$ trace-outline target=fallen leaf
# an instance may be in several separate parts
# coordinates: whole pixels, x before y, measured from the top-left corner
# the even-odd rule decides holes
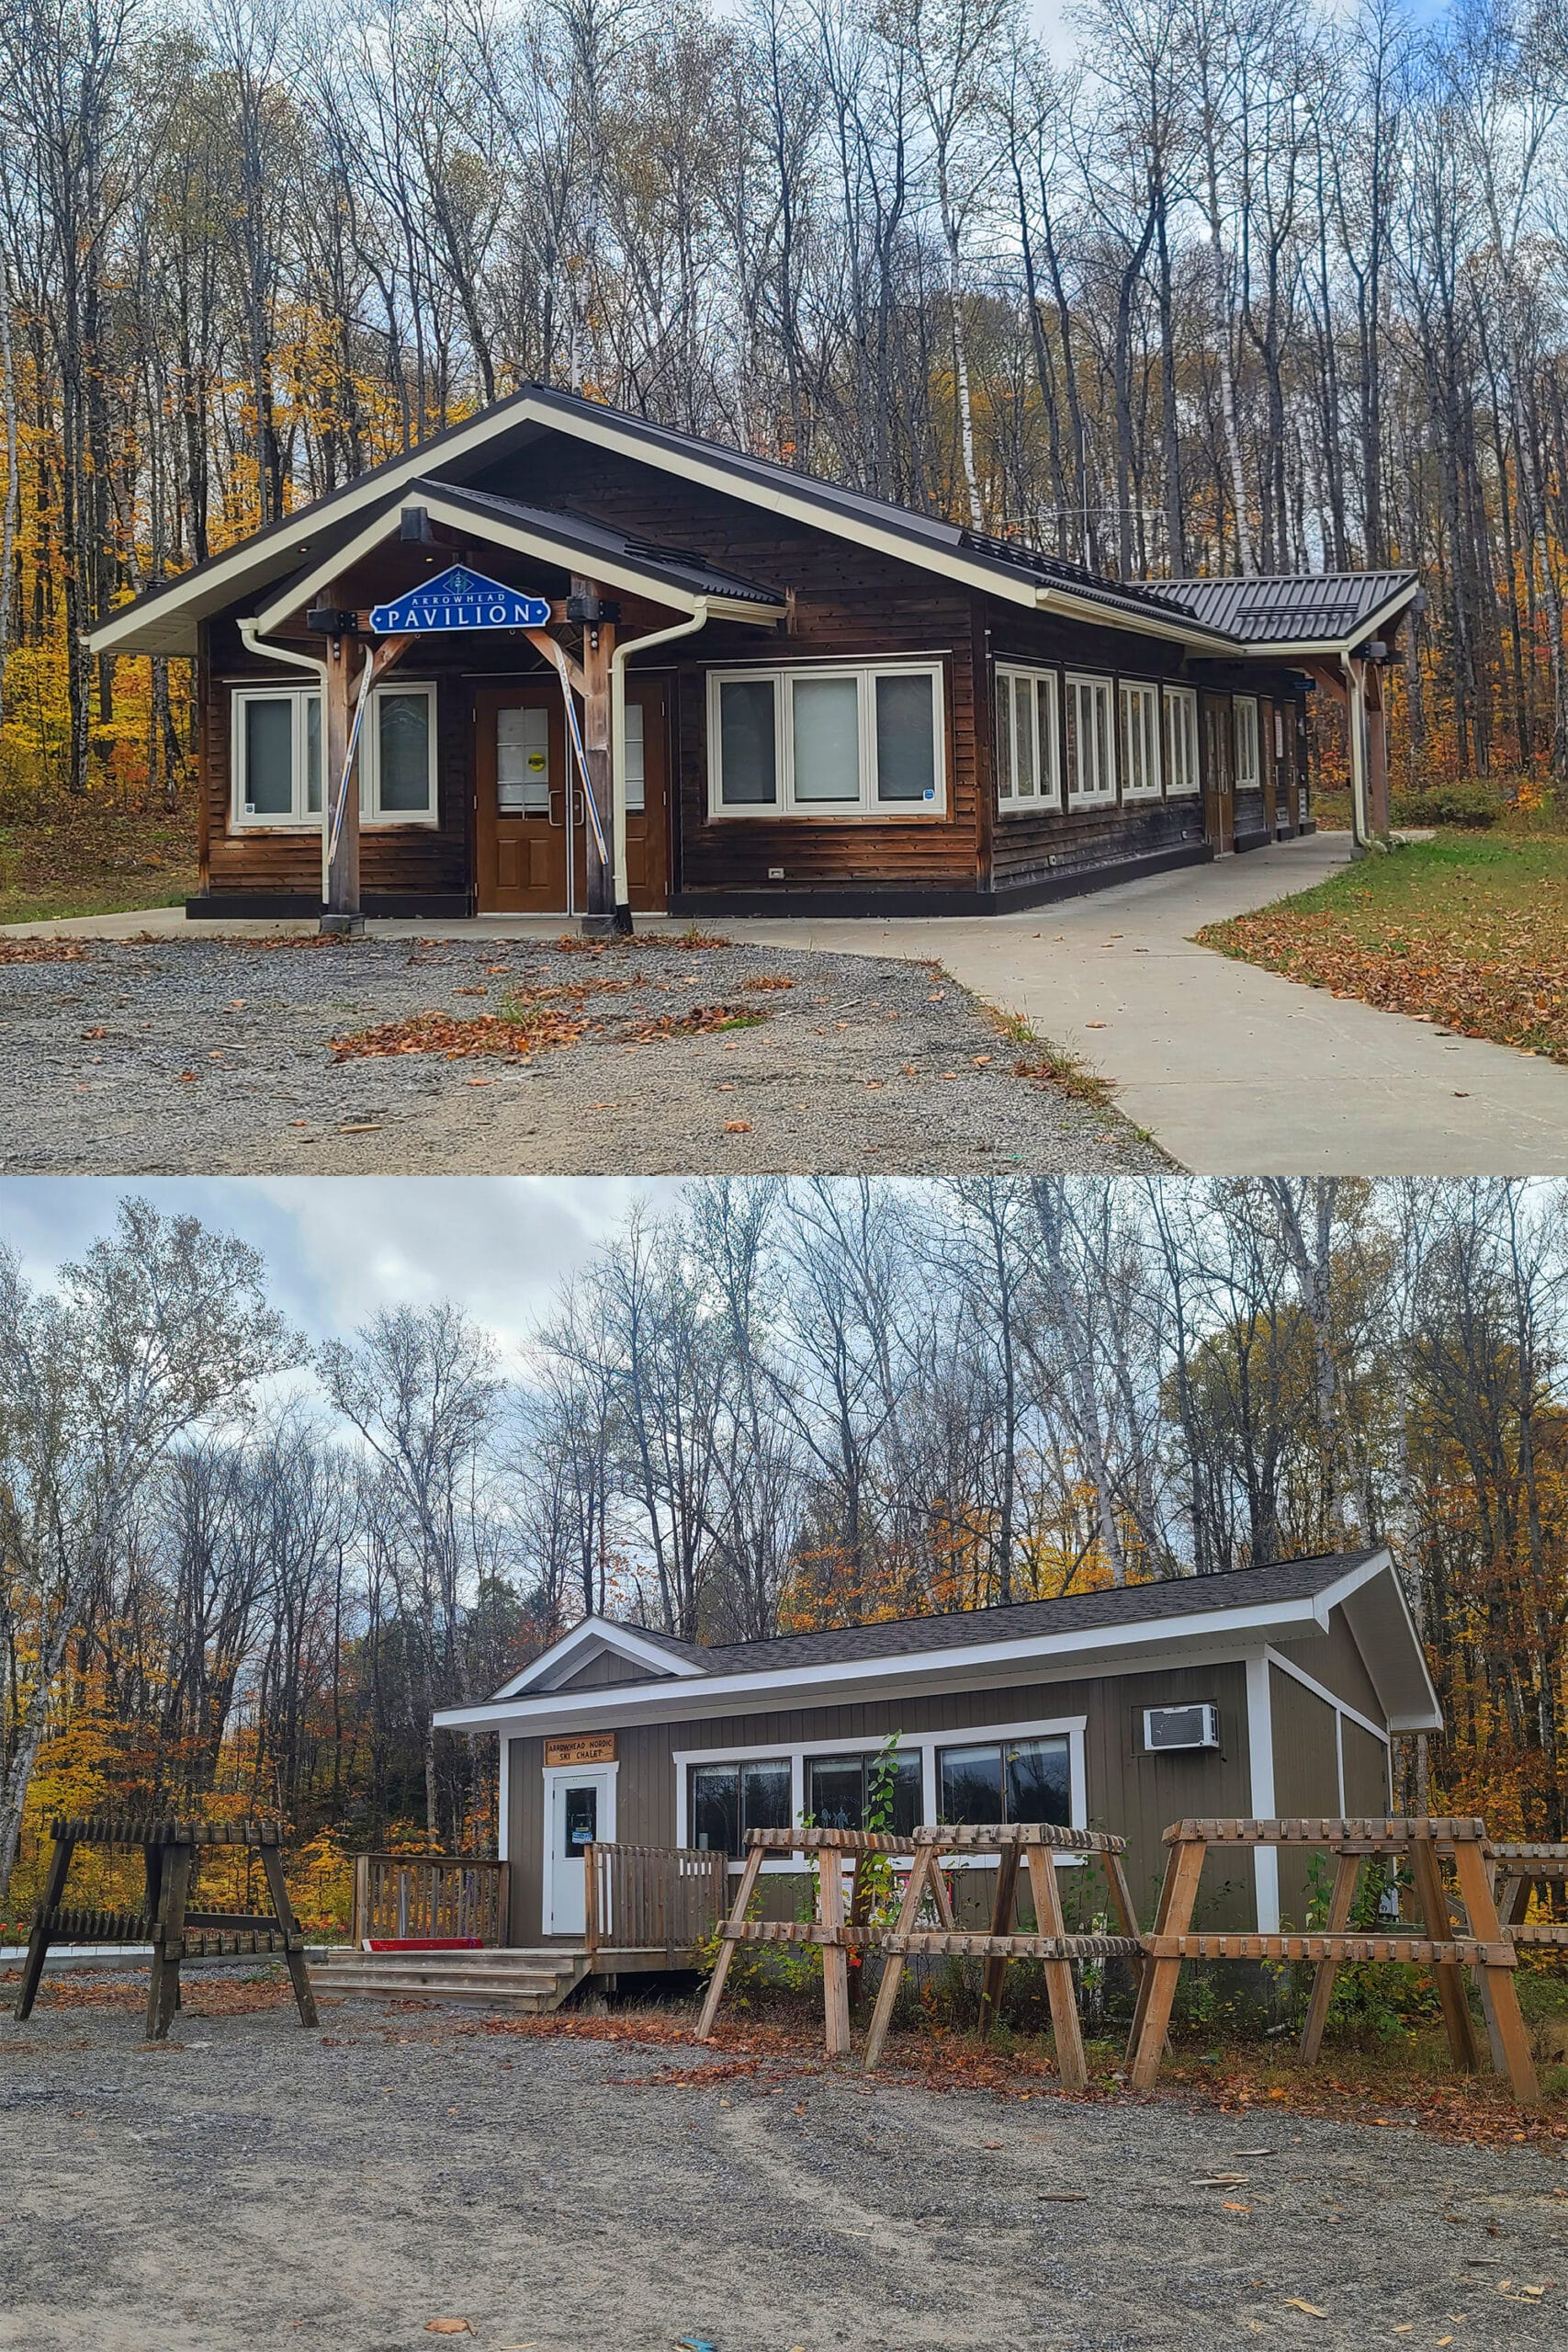
[[[972,1057],[973,1065],[978,1067],[983,1067],[990,1063],[995,1057],[988,1053]]]
[[[732,1121],[726,1124],[725,1132],[728,1134],[744,1134],[752,1132],[751,1124],[742,1121]]]
[[[1086,1028],[1097,1030],[1103,1030],[1108,1024],[1101,1021],[1089,1021],[1085,1023]]]
[[[184,1070],[179,1075],[181,1082],[195,1082],[198,1074],[193,1070]]]
[[[470,2324],[464,2318],[446,2317],[436,2317],[426,2323],[424,2332],[440,2335],[472,2334]]]
[[[1295,2309],[1310,2316],[1325,2317],[1329,2315],[1325,2309],[1314,2305],[1300,2297],[1286,2298],[1286,2307]]]

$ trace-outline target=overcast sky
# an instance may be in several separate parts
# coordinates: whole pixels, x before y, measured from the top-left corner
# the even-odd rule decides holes
[[[669,1202],[681,1189],[673,1180],[452,1178],[109,1179],[11,1176],[0,1187],[0,1235],[19,1253],[31,1281],[39,1285],[113,1224],[118,1200],[133,1192],[168,1213],[186,1212],[247,1239],[263,1253],[272,1269],[274,1302],[314,1339],[350,1331],[383,1305],[457,1297],[511,1351],[535,1317],[547,1308],[560,1276],[583,1261],[638,1198]]]

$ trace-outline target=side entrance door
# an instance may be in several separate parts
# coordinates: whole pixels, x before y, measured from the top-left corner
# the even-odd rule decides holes
[[[569,911],[570,795],[560,693],[553,682],[480,688],[475,695],[476,861],[477,904],[480,912],[563,914]]]
[[[627,677],[626,701],[626,860],[629,905],[633,912],[664,912],[668,902],[667,740],[667,687],[663,680]],[[591,824],[581,783],[573,765],[570,780],[575,895],[574,907],[586,906],[586,863]]]
[[[1277,800],[1275,732],[1275,706],[1268,699],[1260,699],[1258,708],[1260,778],[1265,830],[1271,841],[1277,830]]]
[[[615,1841],[615,1779],[614,1768],[567,1767],[545,1772],[547,1848],[544,1874],[542,1917],[546,1934],[581,1937],[586,1928],[585,1857],[589,1845]]]
[[[1234,843],[1234,754],[1232,706],[1228,696],[1204,695],[1203,702],[1204,721],[1202,785],[1206,838],[1219,855],[1230,852]]]

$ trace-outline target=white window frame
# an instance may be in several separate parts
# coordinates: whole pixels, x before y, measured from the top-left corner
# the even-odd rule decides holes
[[[1235,786],[1237,791],[1261,788],[1258,698],[1251,695],[1237,695],[1233,698],[1233,741],[1235,765]],[[1247,762],[1244,765],[1244,735]]]
[[[1022,1724],[980,1724],[902,1735],[900,1755],[920,1754],[923,1822],[935,1822],[938,1804],[937,1755],[940,1748],[1008,1743],[1038,1738],[1066,1738],[1068,1747],[1071,1826],[1081,1829],[1089,1826],[1085,1745],[1088,1716],[1078,1715]],[[690,1843],[690,1771],[692,1767],[788,1759],[791,1770],[791,1818],[797,1824],[805,1809],[806,1760],[816,1756],[875,1755],[886,1739],[863,1736],[804,1742],[783,1740],[758,1746],[674,1751],[671,1760],[676,1778],[675,1844],[682,1848]],[[798,1874],[804,1866],[794,1856],[762,1862],[763,1874]],[[953,1867],[994,1868],[994,1857],[953,1857]],[[732,1860],[729,1871],[738,1874],[743,1863]]]
[[[304,683],[277,684],[258,681],[234,684],[231,689],[231,828],[235,831],[321,831],[323,812],[307,808],[308,705],[321,698],[320,687]],[[361,824],[381,830],[410,826],[439,828],[437,691],[434,680],[390,678],[372,690],[363,726],[358,761]],[[379,805],[379,704],[382,694],[423,695],[428,707],[427,742],[429,800],[425,811],[381,811]],[[245,808],[246,707],[253,701],[287,702],[292,712],[293,797],[289,814],[258,814]],[[323,716],[321,755],[323,801],[330,797]]]
[[[999,741],[994,763],[998,812],[1005,817],[1024,816],[1041,809],[1060,812],[1061,803],[1061,697],[1059,675],[1054,668],[1031,667],[1018,662],[999,661],[994,664],[993,722],[1000,727],[1000,687],[1008,686],[1009,737],[1005,764]],[[1032,795],[1019,795],[1017,788],[1018,685],[1027,685],[1035,789]],[[1040,721],[1041,688],[1047,689],[1050,717],[1048,736],[1043,736]]]
[[[1068,672],[1063,680],[1066,695],[1078,706],[1074,715],[1078,721],[1074,729],[1077,745],[1078,781],[1067,773],[1068,808],[1113,806],[1117,799],[1115,680],[1109,674]],[[1104,707],[1104,737],[1097,727],[1093,731],[1097,773],[1094,785],[1087,789],[1082,786],[1084,733],[1080,696],[1087,695]],[[1099,774],[1099,752],[1102,745],[1107,756],[1109,775]]]
[[[1156,682],[1124,678],[1118,683],[1118,705],[1121,736],[1118,755],[1122,767],[1122,796],[1124,801],[1156,800],[1162,797],[1164,764],[1161,737],[1159,688]],[[1129,756],[1135,723],[1141,735],[1145,765],[1152,765],[1153,775],[1138,786],[1132,781],[1133,763]]]
[[[257,681],[233,685],[231,690],[230,736],[231,800],[230,821],[232,831],[321,831],[322,813],[307,808],[308,703],[320,697],[318,687]],[[292,800],[288,814],[248,811],[245,805],[247,735],[245,713],[252,702],[287,703],[291,712]],[[322,739],[322,790],[325,797],[325,742]]]
[[[942,664],[937,662],[894,662],[710,670],[707,686],[708,818],[712,821],[796,821],[908,823],[946,820],[948,809],[945,714]],[[859,800],[836,803],[795,799],[792,694],[796,682],[854,679],[858,689]],[[926,677],[931,682],[934,797],[930,801],[881,801],[876,797],[875,682],[883,677]],[[775,763],[778,796],[774,803],[724,803],[719,696],[723,685],[762,683],[773,684]]]
[[[1192,687],[1167,685],[1163,690],[1167,731],[1164,751],[1165,790],[1167,797],[1195,797],[1201,793],[1201,744],[1197,690]],[[1179,731],[1182,753],[1179,763],[1174,757]]]
[[[361,823],[378,828],[438,827],[440,820],[438,787],[438,694],[434,681],[389,677],[372,690],[364,721],[358,759]],[[379,804],[380,778],[379,707],[383,695],[423,695],[427,706],[427,753],[428,803],[425,810],[382,810]]]

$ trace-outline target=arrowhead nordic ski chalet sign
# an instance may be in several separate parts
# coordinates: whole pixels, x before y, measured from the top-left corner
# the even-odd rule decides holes
[[[549,621],[550,608],[547,600],[526,595],[462,566],[454,566],[436,577],[422,582],[393,601],[370,608],[369,628],[378,634],[411,634],[449,630],[544,628]]]

